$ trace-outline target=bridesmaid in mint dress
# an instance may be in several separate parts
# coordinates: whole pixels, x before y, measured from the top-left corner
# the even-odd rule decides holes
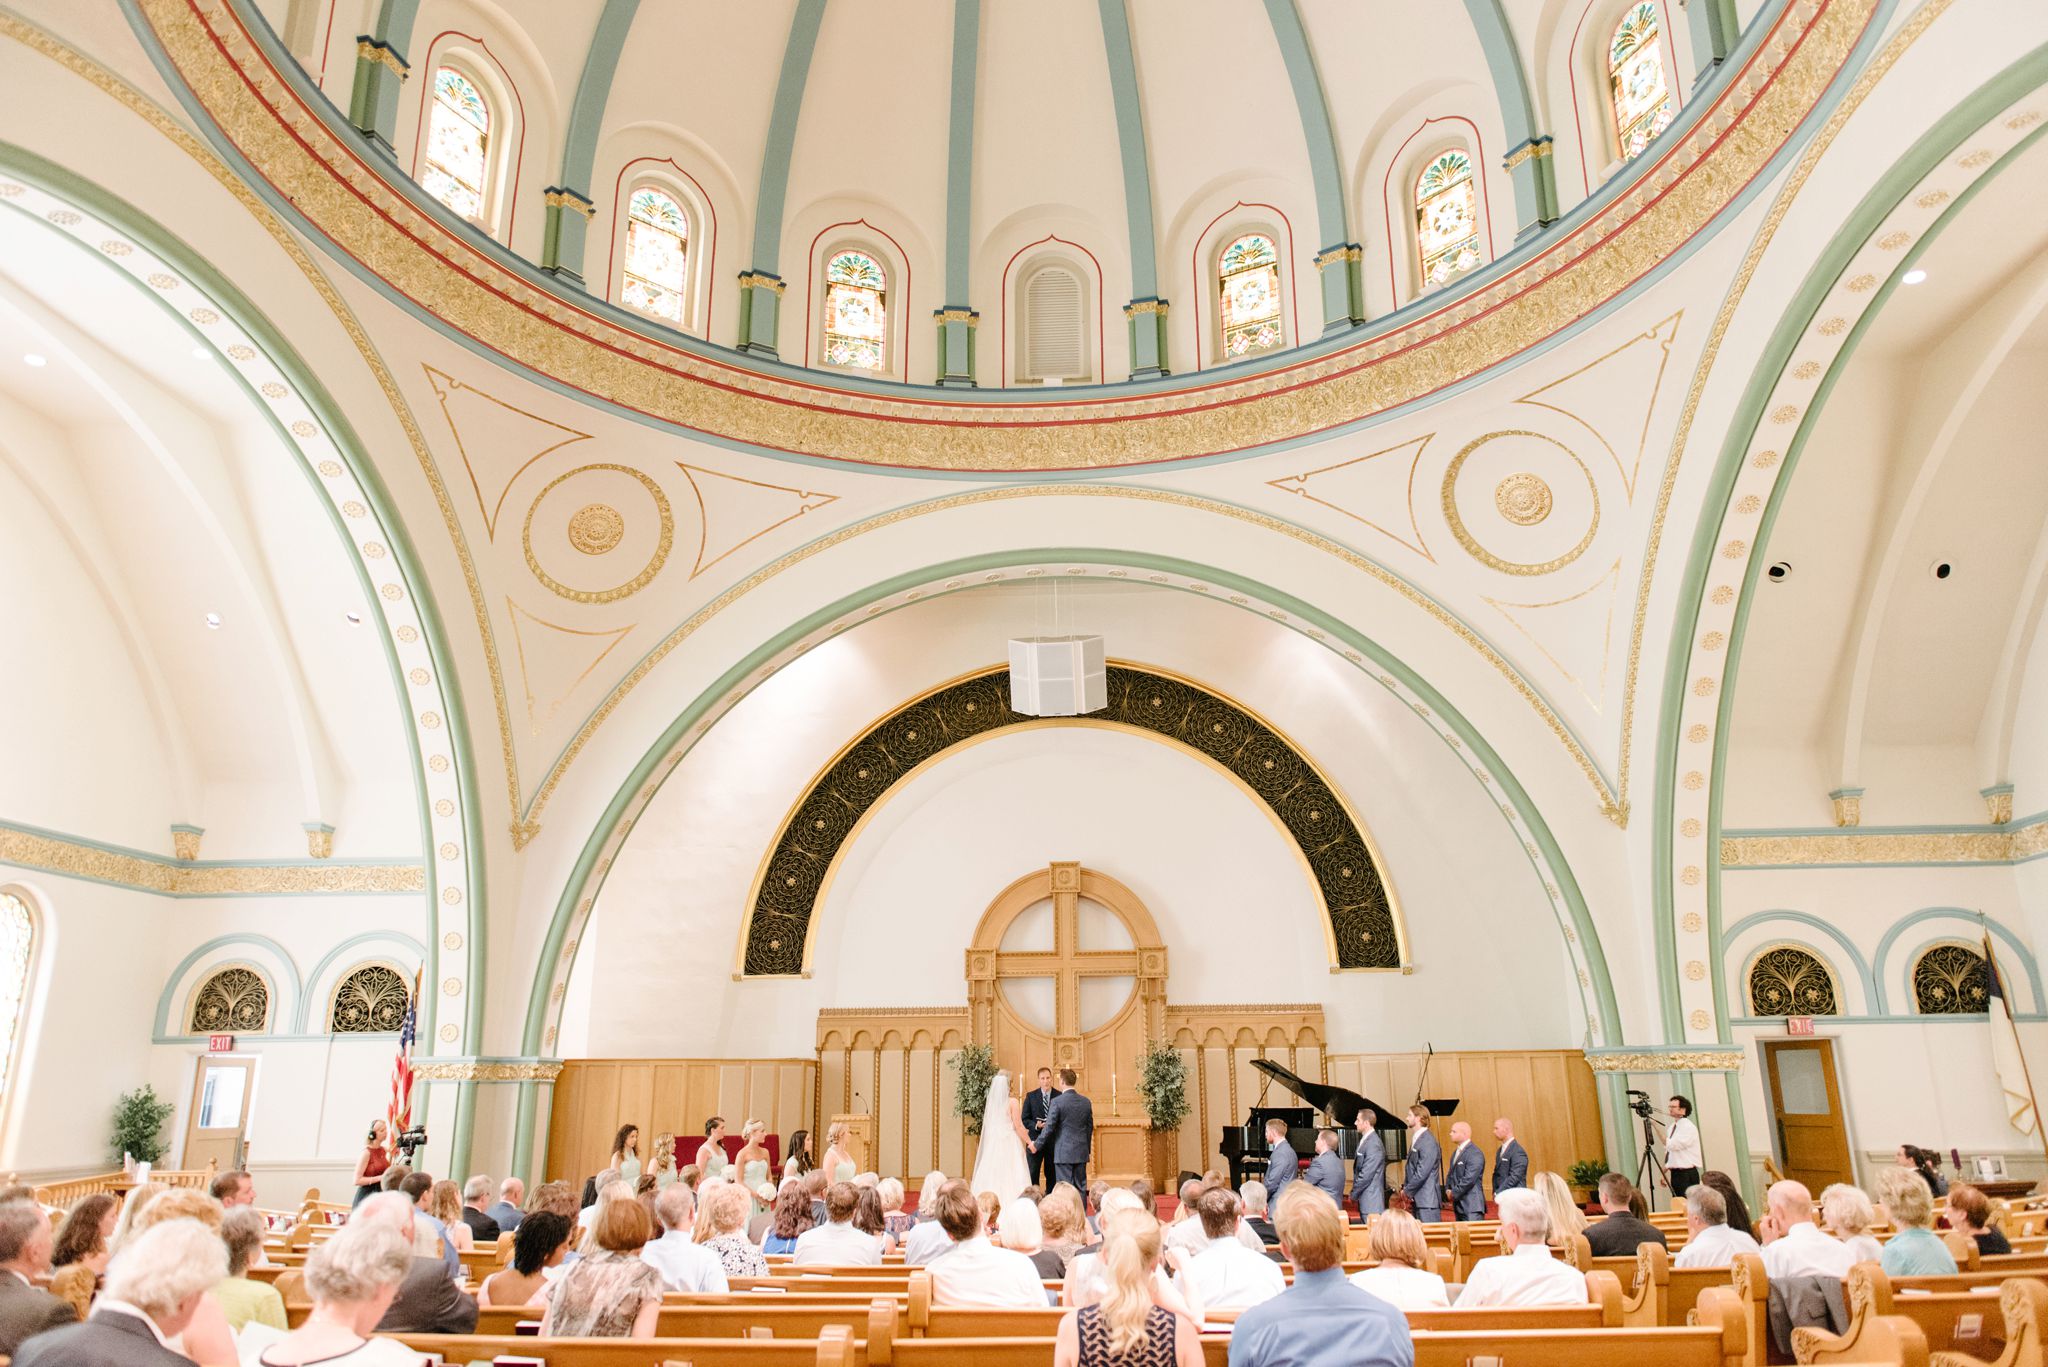
[[[810,1148],[810,1133],[808,1129],[799,1128],[791,1134],[783,1172],[784,1179],[800,1178],[812,1168],[815,1159]]]
[[[743,1147],[736,1159],[742,1183],[754,1198],[754,1214],[758,1215],[768,1208],[759,1197],[758,1193],[763,1184],[769,1182],[770,1156],[761,1139],[768,1129],[764,1121],[748,1119],[742,1129]]]
[[[696,1164],[700,1170],[700,1181],[723,1174],[729,1163],[722,1142],[726,1124],[721,1117],[713,1116],[705,1125],[705,1138],[696,1155]]]
[[[656,1177],[656,1191],[664,1190],[677,1180],[678,1174],[675,1159],[675,1136],[664,1131],[656,1136],[651,1170]]]
[[[849,1132],[848,1126],[842,1122],[836,1122],[830,1126],[827,1132],[827,1147],[820,1164],[832,1182],[851,1182],[857,1173],[856,1165],[845,1147]]]
[[[621,1126],[615,1138],[614,1151],[611,1156],[610,1166],[619,1170],[619,1180],[637,1189],[642,1166],[638,1150],[638,1126],[627,1124]]]

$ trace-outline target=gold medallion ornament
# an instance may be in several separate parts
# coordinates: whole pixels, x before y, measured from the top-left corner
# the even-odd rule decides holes
[[[592,503],[582,508],[569,519],[568,538],[574,549],[587,555],[602,555],[616,548],[625,533],[624,519],[616,509],[601,503]]]
[[[1539,523],[1549,516],[1553,505],[1553,496],[1549,487],[1540,477],[1527,472],[1508,475],[1495,488],[1495,503],[1502,516],[1518,525],[1529,526]]]

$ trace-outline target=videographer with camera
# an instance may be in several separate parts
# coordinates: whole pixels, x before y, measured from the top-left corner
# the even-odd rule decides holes
[[[1668,1101],[1667,1110],[1671,1119],[1666,1131],[1666,1151],[1665,1160],[1670,1190],[1673,1197],[1681,1197],[1700,1181],[1702,1156],[1699,1133],[1691,1118],[1692,1106],[1688,1098],[1675,1094]]]

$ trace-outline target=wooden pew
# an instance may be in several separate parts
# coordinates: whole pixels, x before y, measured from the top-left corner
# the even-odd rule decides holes
[[[1711,1287],[1732,1288],[1732,1269],[1728,1265],[1676,1270],[1666,1249],[1648,1243],[1638,1248],[1634,1287],[1624,1300],[1623,1320],[1627,1325],[1644,1327],[1684,1325],[1703,1291]]]
[[[773,1337],[814,1339],[826,1326],[843,1325],[853,1330],[856,1337],[865,1338],[876,1306],[888,1306],[892,1326],[900,1316],[900,1302],[888,1298],[864,1300],[851,1296],[836,1302],[792,1302],[780,1297],[755,1297],[738,1303],[673,1305],[664,1300],[657,1319],[656,1336],[663,1338],[716,1339],[749,1337],[756,1329],[768,1329]],[[480,1336],[507,1337],[515,1335],[517,1323],[542,1319],[541,1305],[519,1307],[480,1307],[475,1333]]]
[[[1928,1349],[1944,1353],[1957,1350],[1991,1356],[2003,1351],[2008,1341],[2004,1290],[1996,1297],[1969,1291],[1894,1295],[1892,1286],[1878,1264],[1867,1262],[1854,1266],[1844,1281],[1844,1294],[1851,1311],[1851,1324],[1841,1336],[1811,1327],[1794,1330],[1794,1354],[1799,1363],[1832,1363],[1873,1360],[1898,1354],[1903,1323],[1914,1325]],[[2021,1303],[2035,1297],[2048,1298],[2048,1285],[2016,1279],[2008,1283]]]
[[[1612,1274],[1626,1287],[1632,1287],[1638,1265],[1637,1257],[1594,1257],[1591,1252],[1589,1239],[1583,1234],[1573,1236],[1564,1244],[1563,1255],[1566,1262],[1583,1272],[1603,1271]]]
[[[819,1346],[811,1339],[728,1338],[712,1339],[673,1339],[551,1338],[472,1335],[406,1334],[391,1336],[419,1353],[439,1353],[447,1364],[490,1363],[498,1357],[544,1357],[549,1367],[659,1367],[666,1363],[693,1363],[700,1367],[817,1367]],[[1039,1367],[1050,1361],[1049,1352]]]
[[[2004,1351],[1991,1363],[1961,1350],[1942,1352],[1934,1359],[1941,1367],[2041,1367],[2048,1362],[2048,1349],[2044,1349],[2044,1333],[2048,1333],[2048,1287],[2029,1279],[2013,1279],[2002,1286],[1998,1299],[2000,1312],[2006,1332]]]

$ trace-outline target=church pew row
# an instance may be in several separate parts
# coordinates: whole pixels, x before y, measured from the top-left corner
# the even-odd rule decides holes
[[[2048,1367],[2048,1348],[2044,1348],[2044,1334],[2048,1334],[2048,1288],[2031,1279],[2014,1278],[2002,1287],[1998,1298],[2000,1315],[2006,1331],[2004,1350],[1994,1359],[1987,1360],[1977,1354],[1990,1351],[1975,1344],[1933,1355],[1938,1367]],[[1815,1361],[1833,1361],[1816,1357]]]
[[[1733,1269],[1728,1265],[1688,1269],[1673,1268],[1668,1250],[1653,1244],[1644,1244],[1637,1251],[1633,1288],[1624,1295],[1623,1322],[1633,1327],[1682,1326],[1704,1292],[1713,1287],[1733,1289]]]
[[[1799,1363],[1839,1363],[1883,1351],[1891,1341],[1890,1326],[1904,1320],[1915,1325],[1939,1360],[2042,1362],[2041,1334],[2048,1321],[2048,1282],[2029,1277],[2008,1278],[1994,1296],[1981,1289],[1919,1293],[1898,1290],[1875,1263],[1863,1263],[1852,1269],[1843,1286],[1851,1311],[1851,1323],[1841,1336],[1808,1327],[1794,1330],[1794,1352]]]

